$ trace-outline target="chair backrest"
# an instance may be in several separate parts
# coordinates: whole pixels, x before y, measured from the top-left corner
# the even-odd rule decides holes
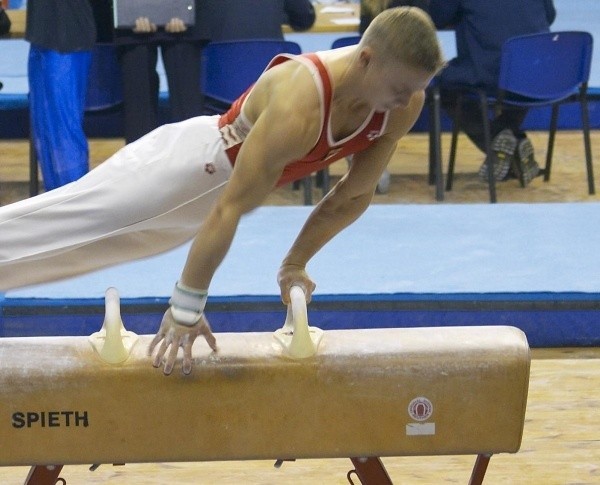
[[[123,100],[120,68],[117,60],[115,47],[111,45],[97,45],[93,48],[92,55],[92,60],[88,80],[88,86],[85,111],[98,111],[110,108],[119,105]]]
[[[298,43],[289,41],[273,39],[260,39],[258,40],[243,40],[216,42],[210,43],[203,49],[202,72],[202,90],[205,96],[230,104],[258,79],[273,57],[283,53],[298,55],[302,52]]]
[[[593,38],[589,33],[576,31],[564,31],[527,35],[514,37],[506,41],[502,50],[499,84],[500,89],[522,96],[544,100],[561,100],[575,93],[583,83],[587,83],[590,73],[593,43]]]
[[[348,36],[339,38],[334,40],[331,47],[333,49],[344,47],[357,44],[360,42],[361,36],[357,35],[353,36]]]

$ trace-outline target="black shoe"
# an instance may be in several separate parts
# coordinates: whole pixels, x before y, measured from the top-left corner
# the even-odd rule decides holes
[[[529,139],[526,137],[519,141],[517,149],[518,156],[520,163],[520,169],[523,173],[523,180],[526,186],[541,172],[538,164],[534,158],[534,149]]]
[[[491,147],[494,167],[494,177],[496,181],[506,180],[509,173],[510,169],[514,162],[514,157],[517,146],[517,140],[510,129],[503,129],[492,141]],[[481,180],[487,182],[488,178],[488,163],[487,158],[479,169],[479,176]]]

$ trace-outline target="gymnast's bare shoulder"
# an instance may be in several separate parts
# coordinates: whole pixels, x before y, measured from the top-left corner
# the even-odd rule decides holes
[[[319,94],[315,83],[309,70],[300,62],[288,61],[265,71],[254,86],[248,97],[244,106],[244,114],[252,125],[252,131],[260,131],[262,135],[262,141],[276,145],[283,141],[290,155],[282,157],[288,161],[300,158],[310,150],[318,139],[321,127],[320,104]],[[261,132],[264,128],[268,133]]]

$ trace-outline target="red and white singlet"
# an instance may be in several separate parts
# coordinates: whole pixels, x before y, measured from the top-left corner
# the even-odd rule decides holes
[[[321,112],[321,129],[319,137],[313,148],[301,159],[288,164],[276,185],[280,186],[305,177],[348,155],[361,151],[371,145],[373,141],[384,133],[389,113],[372,111],[356,131],[338,142],[332,138],[330,120],[332,96],[332,83],[325,66],[315,53],[297,56],[281,55],[274,58],[270,63],[267,69],[290,60],[301,62],[313,72],[313,76],[320,96]],[[224,143],[227,155],[233,165],[243,142],[251,128],[251,124],[242,113],[243,104],[251,88],[250,88],[234,102],[229,110],[220,117],[218,126]]]

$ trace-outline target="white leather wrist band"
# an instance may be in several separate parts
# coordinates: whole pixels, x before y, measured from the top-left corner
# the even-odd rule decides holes
[[[207,291],[194,289],[177,282],[174,289],[172,296],[168,303],[171,305],[171,312],[175,320],[182,325],[193,326],[199,321],[204,309],[207,299]]]

